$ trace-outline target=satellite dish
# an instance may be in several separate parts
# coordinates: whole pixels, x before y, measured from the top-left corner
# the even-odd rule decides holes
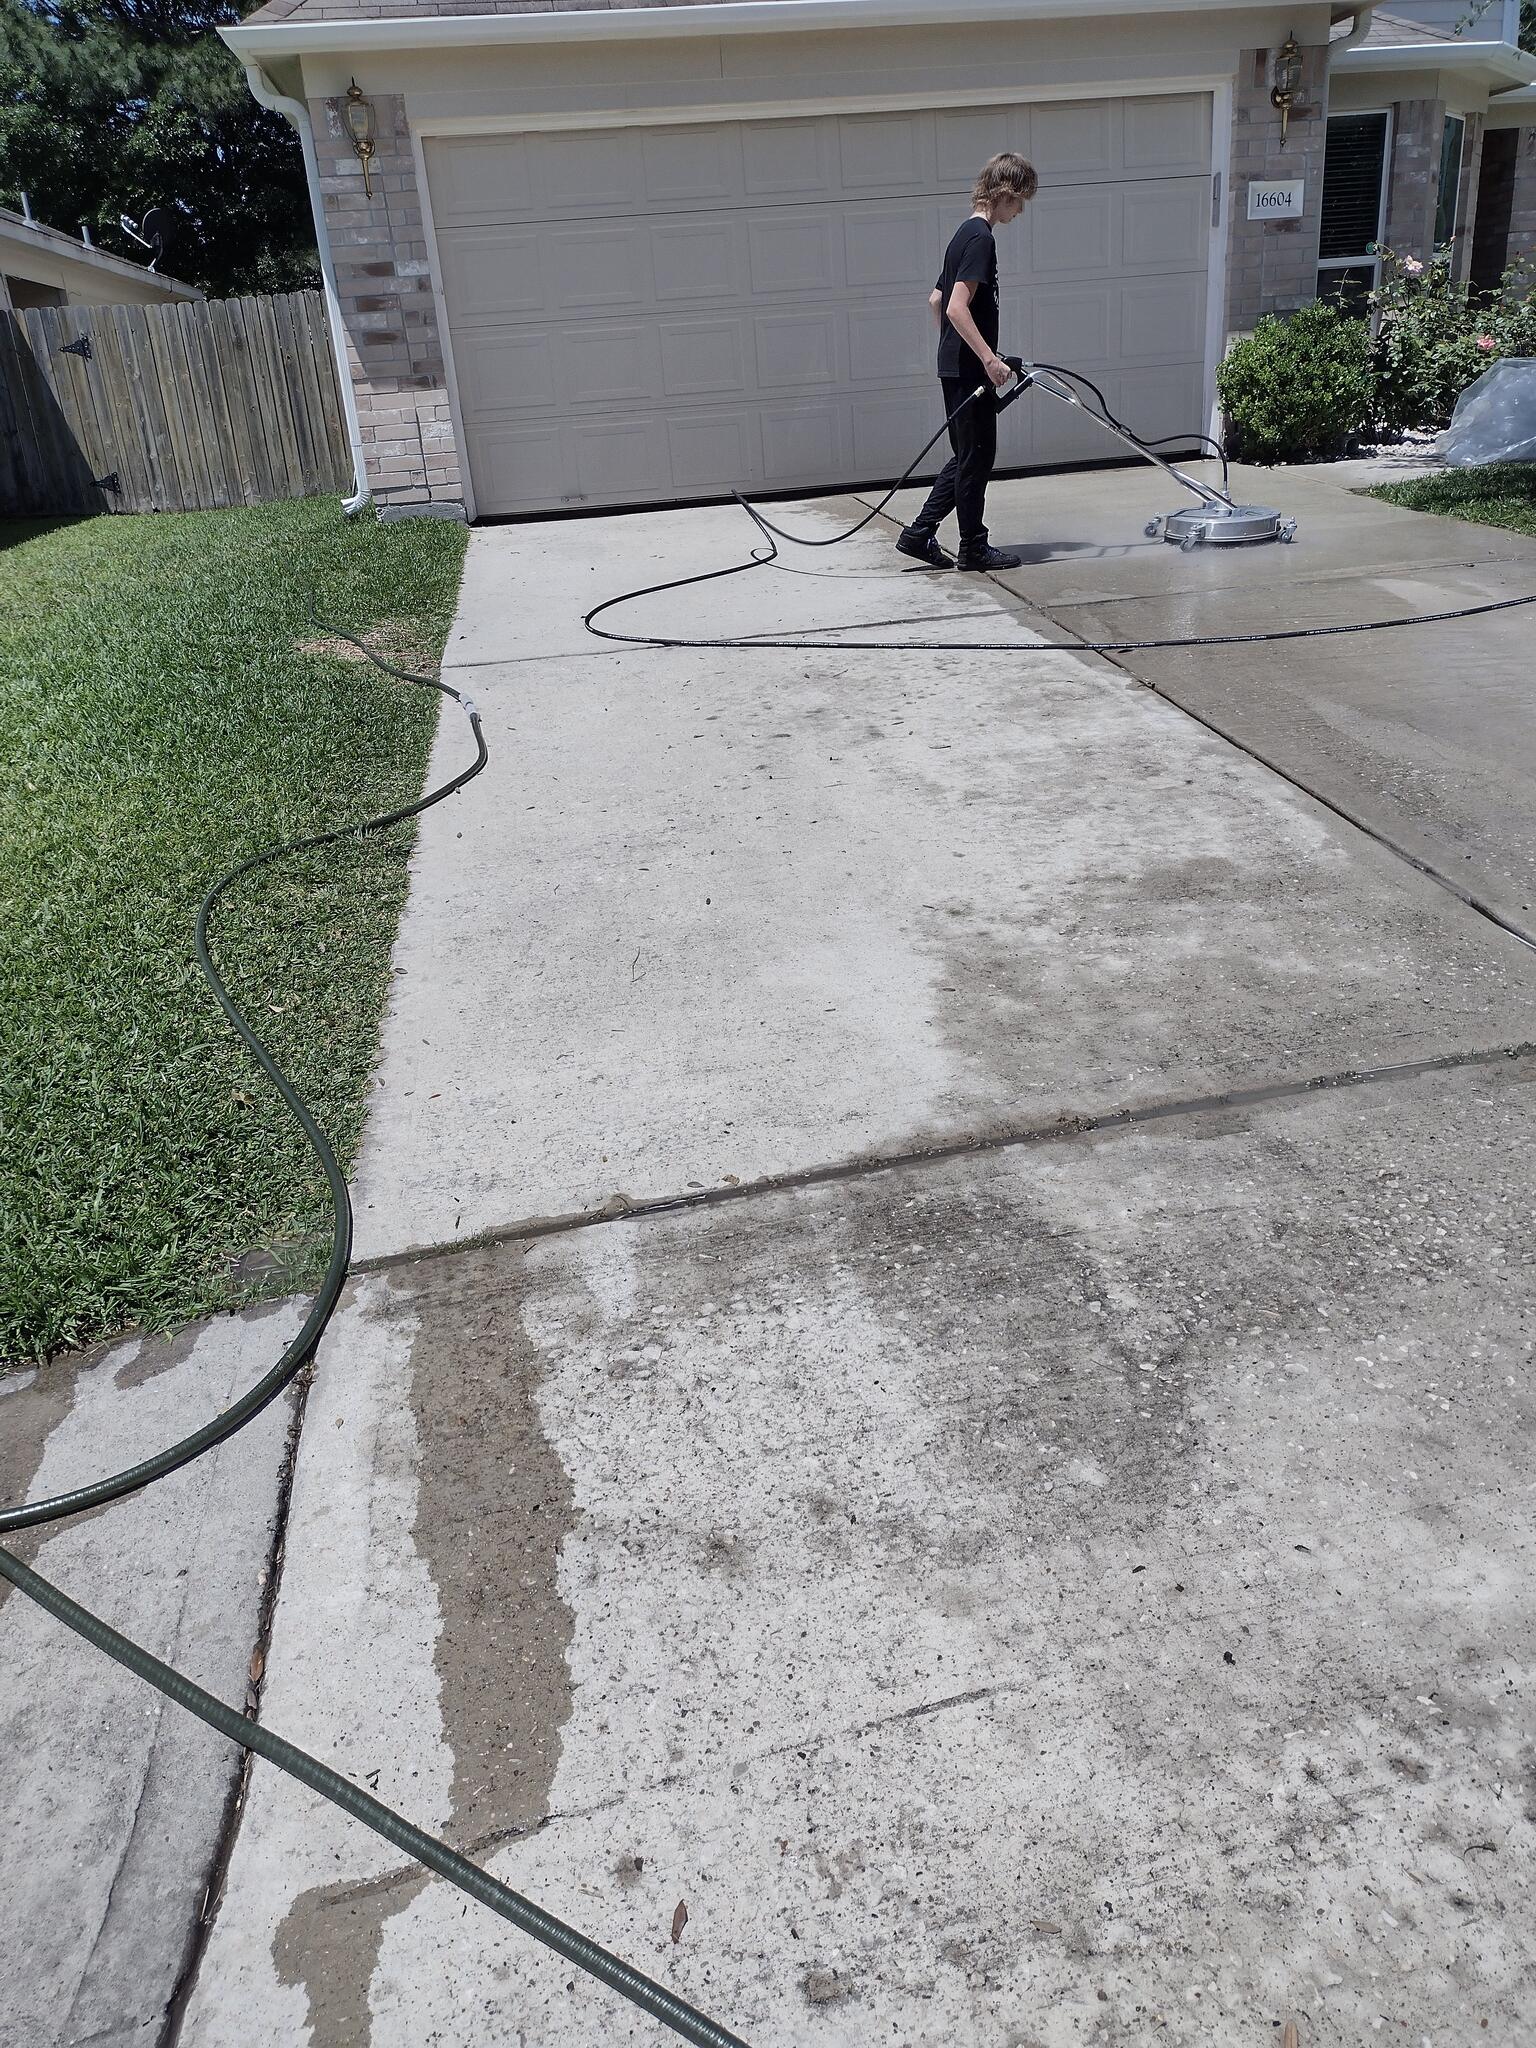
[[[166,254],[175,237],[178,221],[173,209],[161,206],[156,206],[149,209],[137,225],[126,215],[120,215],[120,224],[124,231],[144,247],[152,251],[152,257],[148,267],[153,272]]]

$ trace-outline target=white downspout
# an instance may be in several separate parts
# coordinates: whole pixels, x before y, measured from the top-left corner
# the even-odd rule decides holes
[[[1371,26],[1374,10],[1374,6],[1364,6],[1357,11],[1352,28],[1347,36],[1335,43],[1330,44],[1330,52],[1357,47],[1362,43]]]
[[[286,117],[298,132],[302,148],[334,358],[349,435],[354,467],[354,494],[343,501],[343,513],[350,517],[363,509],[371,497],[356,399],[347,353],[346,337],[320,188],[313,129],[307,106],[302,101],[277,93],[258,65],[246,62],[244,68],[250,91],[259,104]]]

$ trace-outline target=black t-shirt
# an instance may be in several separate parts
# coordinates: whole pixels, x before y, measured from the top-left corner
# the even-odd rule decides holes
[[[988,381],[981,361],[951,325],[946,310],[956,282],[970,283],[974,288],[970,302],[970,313],[982,337],[995,352],[999,336],[999,304],[997,258],[992,228],[985,220],[973,215],[963,222],[949,242],[937,286],[941,296],[941,326],[938,350],[938,372],[941,377],[961,377],[978,384]]]

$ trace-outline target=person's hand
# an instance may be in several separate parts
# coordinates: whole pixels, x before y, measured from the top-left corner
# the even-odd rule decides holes
[[[1000,387],[1007,382],[1013,374],[1009,365],[1000,357],[994,356],[984,365],[987,376],[994,387]]]

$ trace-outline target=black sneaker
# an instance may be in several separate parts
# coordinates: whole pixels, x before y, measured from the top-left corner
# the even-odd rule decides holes
[[[933,534],[907,527],[900,534],[896,543],[898,552],[934,568],[947,568],[951,566],[950,558],[939,544]]]
[[[1023,567],[1023,556],[1014,552],[993,548],[988,542],[968,547],[962,544],[956,563],[958,569],[966,571],[1001,571]]]

